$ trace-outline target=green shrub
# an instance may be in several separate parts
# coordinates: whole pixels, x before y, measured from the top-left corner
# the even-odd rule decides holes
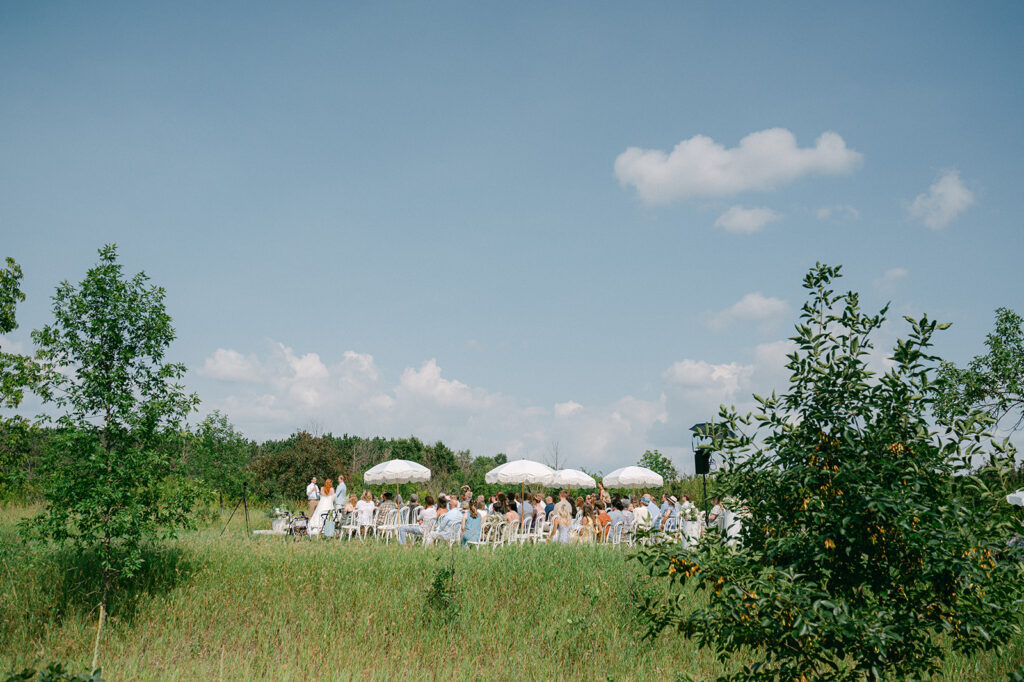
[[[1007,544],[1016,526],[997,482],[1007,473],[1006,443],[985,443],[990,418],[958,417],[939,433],[929,423],[930,388],[938,359],[927,354],[934,331],[945,327],[927,319],[910,320],[910,336],[896,345],[890,369],[878,377],[868,369],[872,333],[883,323],[885,311],[873,317],[861,314],[856,293],[837,295],[830,288],[840,269],[818,265],[803,283],[811,294],[797,327],[788,393],[759,400],[761,412],[744,418],[723,408],[722,422],[739,435],[721,443],[730,466],[717,476],[717,487],[746,505],[740,548],[729,546],[713,532],[692,553],[672,543],[645,549],[640,556],[653,574],[707,593],[707,605],[690,609],[686,601],[646,599],[650,635],[672,627],[716,648],[723,658],[749,647],[765,646],[764,660],[744,666],[735,679],[871,679],[934,674],[950,650],[969,654],[1001,646],[1019,631],[1023,578],[1020,548]],[[970,475],[973,464],[985,460],[985,476]],[[755,424],[753,435],[741,432]]]

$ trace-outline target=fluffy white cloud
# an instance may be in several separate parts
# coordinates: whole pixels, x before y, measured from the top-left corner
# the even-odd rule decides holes
[[[235,350],[218,348],[211,356],[207,357],[203,367],[197,371],[201,374],[218,380],[234,382],[257,381],[260,373],[258,362],[254,358],[245,356]]]
[[[419,371],[408,367],[402,374],[399,386],[396,390],[400,397],[411,397],[428,400],[441,407],[450,407],[468,410],[477,410],[485,408],[492,402],[492,396],[481,390],[474,390],[460,381],[444,379],[441,375],[441,369],[437,364],[436,359],[431,359],[422,365]]]
[[[554,414],[558,417],[567,417],[583,409],[583,406],[579,403],[570,400],[562,403],[556,403],[554,406]]]
[[[740,321],[751,321],[758,322],[760,331],[766,333],[777,327],[789,310],[788,304],[782,299],[764,296],[760,291],[747,294],[731,306],[711,316],[707,323],[708,327],[715,331],[723,331],[735,322]]]
[[[856,220],[860,218],[860,213],[858,209],[850,205],[844,204],[837,204],[837,205],[822,207],[817,209],[815,213],[818,220],[828,220],[832,218],[847,220]]]
[[[862,155],[848,148],[842,137],[835,132],[825,132],[816,139],[814,147],[800,148],[795,137],[788,129],[774,128],[752,133],[743,138],[737,147],[728,149],[707,136],[697,135],[678,143],[669,154],[661,150],[630,147],[616,158],[614,168],[616,177],[622,185],[634,187],[641,200],[648,204],[664,204],[675,200],[697,197],[727,196],[746,191],[768,191],[790,183],[805,175],[850,173],[862,163]]]
[[[911,219],[919,221],[927,227],[936,230],[942,229],[974,203],[974,195],[962,182],[957,171],[951,170],[944,173],[935,183],[930,186],[928,192],[918,195],[908,207],[908,214]]]
[[[24,343],[16,341],[14,341],[3,335],[0,335],[0,350],[6,353],[19,354],[26,354],[26,348]]]
[[[889,294],[894,290],[897,284],[908,276],[909,272],[906,268],[899,267],[889,269],[881,276],[873,280],[873,284],[876,290],[884,294]]]
[[[782,215],[769,208],[763,207],[747,209],[737,205],[729,208],[715,221],[715,226],[730,232],[742,234],[750,234],[760,231],[765,225],[781,220]]]

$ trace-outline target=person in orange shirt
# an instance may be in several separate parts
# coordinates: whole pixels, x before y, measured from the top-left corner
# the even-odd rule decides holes
[[[607,512],[605,502],[601,501],[597,501],[597,508],[598,512],[597,516],[600,528],[599,537],[603,540],[607,538],[608,531],[611,523],[611,519]]]

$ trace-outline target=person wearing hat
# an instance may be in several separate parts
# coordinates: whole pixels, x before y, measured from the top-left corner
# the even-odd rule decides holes
[[[423,507],[418,503],[418,495],[414,493],[411,495],[407,504],[408,511],[407,522],[409,524],[419,524]]]
[[[649,494],[645,494],[642,499],[642,502],[647,506],[651,527],[656,529],[660,524],[661,511]]]
[[[645,497],[638,504],[631,505],[634,518],[634,527],[639,528],[649,528],[651,524],[651,515],[648,503],[649,499]]]
[[[661,519],[661,525],[662,529],[678,529],[678,511],[679,513],[678,499],[674,496],[669,496],[666,501],[667,505]]]

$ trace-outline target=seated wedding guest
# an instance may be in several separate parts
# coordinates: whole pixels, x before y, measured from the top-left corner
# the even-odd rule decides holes
[[[360,532],[364,532],[366,528],[373,525],[373,517],[376,507],[373,501],[373,497],[370,490],[365,490],[360,500],[356,503],[355,508],[357,515],[357,522],[360,528]]]
[[[545,504],[544,509],[545,519],[549,521],[554,508],[554,499],[550,495],[545,498]]]
[[[570,540],[570,530],[572,525],[571,506],[563,495],[558,503],[554,504],[551,517],[552,521],[552,529],[549,537],[549,541],[564,544],[568,544]]]
[[[664,526],[664,522],[666,521],[667,515],[670,509],[671,505],[669,501],[669,497],[667,494],[663,494],[661,498],[661,504],[659,508],[660,513],[659,518],[661,525]]]
[[[598,533],[598,523],[595,510],[589,503],[585,503],[582,507],[582,514],[580,522],[580,529],[578,539],[579,543],[589,544],[594,542]]]
[[[358,499],[354,493],[348,496],[348,500],[344,507],[344,513],[350,514],[356,511],[356,507]]]
[[[613,501],[608,512],[609,520],[612,525],[625,523],[625,517],[622,511],[623,503],[620,498]]]
[[[394,500],[391,492],[384,492],[378,510],[378,517],[382,516],[384,512],[398,509],[398,506]]]
[[[437,499],[437,510],[439,516],[443,515],[448,509],[448,499],[446,495],[440,492]]]
[[[509,500],[507,505],[504,509],[504,517],[507,522],[517,522],[521,519],[515,507],[514,500]]]
[[[654,502],[652,498],[649,494],[645,494],[642,499],[642,503],[646,503],[649,513],[651,526],[657,528],[660,524],[661,510]]]
[[[435,529],[424,536],[424,546],[429,546],[438,540],[446,541],[451,543],[457,541],[463,525],[463,511],[457,506],[450,509],[438,519],[435,525]]]
[[[679,529],[679,506],[678,499],[674,496],[670,496],[667,501],[668,507],[661,520],[661,527],[664,529]]]
[[[571,496],[567,499],[573,506],[573,512],[574,518],[582,513],[584,507],[585,501],[582,496],[577,496],[574,501]]]
[[[530,495],[525,495],[522,499],[519,509],[521,518],[528,519],[532,522],[533,516],[533,507]]]
[[[625,519],[625,528],[631,530],[635,528],[635,515],[633,503],[626,498],[624,502],[624,507],[621,511]]]
[[[486,517],[489,513],[485,500],[484,496],[482,494],[477,496],[474,502],[477,508],[479,513],[482,517]]]
[[[419,514],[421,513],[422,507],[419,503],[418,499],[418,495],[414,493],[410,497],[407,505],[408,511],[407,520],[409,524],[419,523]]]
[[[406,536],[409,534],[424,536],[426,532],[433,529],[437,518],[437,511],[432,496],[427,495],[424,500],[424,506],[419,508],[418,517],[416,521],[399,527],[398,536],[399,545],[406,545]]]
[[[715,496],[710,499],[712,507],[707,519],[707,527],[715,526],[724,535],[726,531],[726,525],[727,521],[725,509],[719,497]]]
[[[598,540],[604,540],[607,538],[611,523],[611,519],[607,511],[606,505],[602,500],[598,499],[595,506],[597,522]]]
[[[465,513],[462,524],[461,543],[464,545],[471,542],[480,542],[483,517],[480,515],[476,504],[468,501],[464,501],[461,506]]]
[[[649,507],[642,501],[635,505],[631,505],[631,510],[634,517],[634,528],[649,528],[651,523]]]

